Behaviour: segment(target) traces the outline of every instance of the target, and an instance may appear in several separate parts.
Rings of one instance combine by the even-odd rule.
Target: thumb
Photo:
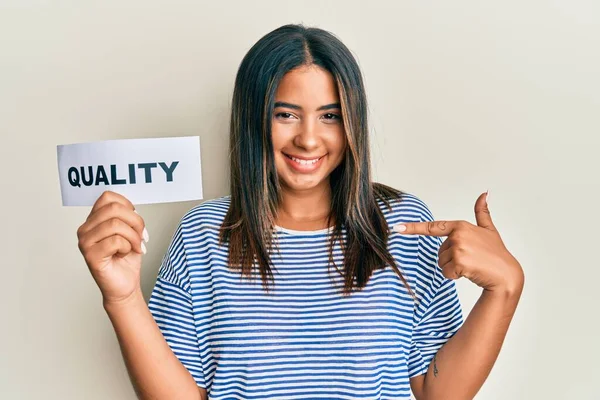
[[[475,204],[475,215],[478,226],[486,228],[495,231],[496,229],[491,217],[487,200],[487,198],[489,195],[489,189],[488,191],[480,195],[477,200]]]

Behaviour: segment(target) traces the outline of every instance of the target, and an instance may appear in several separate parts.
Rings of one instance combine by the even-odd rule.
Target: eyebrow
[[[289,108],[298,110],[302,110],[302,107],[298,105],[290,103],[284,102],[277,102],[274,104],[274,108],[281,107]],[[320,111],[332,109],[337,109],[341,108],[339,103],[332,103],[330,104],[324,105],[318,108],[317,111]]]

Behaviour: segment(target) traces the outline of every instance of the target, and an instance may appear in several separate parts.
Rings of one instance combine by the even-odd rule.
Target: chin
[[[299,182],[290,182],[284,179],[281,183],[283,187],[284,187],[289,190],[298,191],[306,191],[315,190],[322,186],[324,183],[323,181],[317,182],[297,183]]]
[[[286,176],[281,178],[280,177],[280,182],[283,187],[289,190],[298,191],[304,191],[317,190],[325,185],[328,185],[328,177],[304,177],[304,179],[290,179]]]

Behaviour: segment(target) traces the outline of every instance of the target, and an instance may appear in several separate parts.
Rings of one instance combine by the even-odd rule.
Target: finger
[[[128,254],[132,251],[131,243],[126,239],[119,235],[113,235],[108,237],[97,243],[89,249],[88,258],[93,260],[111,257],[117,254],[124,256]]]
[[[442,268],[442,274],[448,279],[455,280],[461,278],[461,276],[459,268],[454,260],[452,260],[445,264]]]
[[[112,219],[117,218],[123,221],[130,226],[145,239],[144,235],[145,223],[142,217],[134,211],[131,210],[128,206],[118,202],[112,202],[105,205],[89,216],[87,221],[81,226],[78,232],[78,236],[82,236],[104,222]]]
[[[452,231],[458,227],[460,221],[429,221],[425,222],[412,222],[395,225],[393,228],[396,232],[407,235],[416,235],[439,236],[448,236]]]
[[[453,254],[452,250],[449,248],[439,253],[438,260],[438,264],[440,268],[444,268],[453,258]]]
[[[135,209],[134,205],[124,196],[118,193],[110,191],[105,191],[96,201],[93,206],[90,214],[91,215],[99,209],[106,205],[110,203],[115,202],[119,203],[127,207],[132,210]]]
[[[496,230],[495,226],[493,223],[489,209],[486,199],[488,195],[488,192],[481,194],[478,198],[475,204],[474,208],[477,225],[491,230]]]
[[[446,238],[442,243],[439,249],[438,250],[438,254],[440,254],[447,249],[451,247],[453,243],[452,238]]]
[[[125,222],[118,218],[111,218],[98,225],[86,233],[80,240],[80,247],[83,252],[103,240],[114,235],[120,235],[131,243],[131,247],[138,253],[143,253],[142,244],[142,239],[141,235]]]

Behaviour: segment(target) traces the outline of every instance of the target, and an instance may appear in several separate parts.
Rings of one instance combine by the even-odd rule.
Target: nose
[[[316,122],[309,119],[305,120],[299,125],[300,129],[295,136],[293,141],[295,146],[303,149],[308,152],[309,152],[319,147],[319,134]]]

